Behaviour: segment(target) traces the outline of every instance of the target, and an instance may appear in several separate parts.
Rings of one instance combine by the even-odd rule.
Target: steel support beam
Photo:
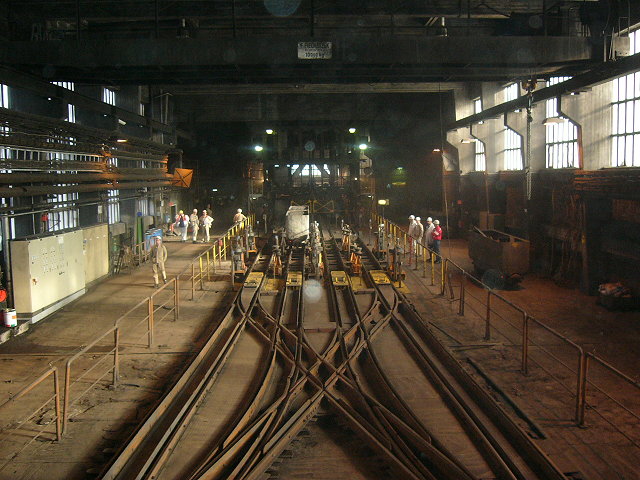
[[[588,72],[576,76],[564,82],[538,90],[533,92],[533,104],[563,95],[581,91],[629,73],[640,70],[640,53],[614,61],[602,63]],[[507,112],[526,108],[528,101],[527,96],[522,96],[514,100],[500,104],[456,121],[448,126],[447,130],[462,128],[493,118],[497,118]]]
[[[593,50],[589,39],[581,37],[475,37],[390,37],[364,34],[326,38],[310,38],[254,37],[230,39],[174,39],[86,40],[80,43],[75,40],[27,42],[17,41],[0,43],[0,63],[37,72],[46,66],[53,80],[108,80],[112,82],[137,84],[158,83],[229,83],[240,78],[256,83],[267,80],[285,83],[312,78],[329,83],[342,80],[366,82],[373,80],[381,81],[381,74],[401,78],[405,81],[424,81],[426,77],[454,79],[456,75],[483,74],[505,75],[509,72],[551,70],[573,64],[585,66],[593,60]],[[306,60],[298,58],[298,41],[331,41],[333,58],[326,60]]]

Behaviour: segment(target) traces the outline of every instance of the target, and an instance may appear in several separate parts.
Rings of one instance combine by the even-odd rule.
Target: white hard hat
[[[440,224],[439,220],[436,219],[433,223],[436,225],[439,225]]]
[[[428,222],[432,222],[432,217],[429,217],[425,220]]]
[[[411,219],[415,219],[414,215],[409,215],[409,217],[407,218]]]
[[[237,213],[242,213],[242,209],[237,209]]]
[[[421,217],[416,217],[416,219],[415,217],[416,221],[420,221],[421,219]]]

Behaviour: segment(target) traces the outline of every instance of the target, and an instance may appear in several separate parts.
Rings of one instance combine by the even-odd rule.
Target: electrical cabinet
[[[109,273],[108,229],[108,224],[104,224],[83,229],[83,249],[82,251],[84,263],[85,283],[87,285]]]
[[[80,229],[76,231],[36,239],[14,240],[10,243],[13,290],[15,307],[19,315],[30,317],[79,292],[84,292],[85,286],[85,264],[83,256],[83,233]]]

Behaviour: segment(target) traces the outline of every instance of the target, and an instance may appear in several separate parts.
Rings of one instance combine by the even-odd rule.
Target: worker
[[[433,242],[433,246],[432,251],[437,255],[435,263],[440,263],[440,245],[442,237],[442,231],[439,220],[433,220],[434,228],[432,234]]]
[[[429,250],[433,250],[433,238],[432,234],[435,227],[433,223],[432,217],[428,217],[426,220],[425,234],[424,235],[425,240],[425,244]]]
[[[415,241],[416,243],[421,241],[424,234],[424,226],[421,222],[421,217],[415,217],[416,223],[412,237]]]
[[[190,223],[192,230],[192,243],[197,243],[197,236],[199,228],[199,221],[198,210],[196,209],[195,208],[190,216]]]
[[[213,222],[213,218],[212,217],[208,215],[208,211],[207,210],[203,210],[203,214],[200,218],[200,224],[204,230],[204,237],[205,237],[204,241],[208,243],[210,240],[210,228]]]
[[[175,219],[175,225],[174,229],[178,230],[182,242],[186,242],[187,236],[187,228],[189,219],[181,209]]]
[[[243,222],[247,219],[246,218],[243,214],[242,211],[242,209],[237,209],[237,213],[234,216],[233,221],[235,224]]]
[[[409,215],[408,220],[409,218],[408,235],[411,237],[413,237],[413,232],[416,225],[415,215]]]
[[[154,288],[159,288],[159,272],[162,274],[163,283],[166,283],[166,276],[165,265],[168,255],[166,247],[163,244],[161,237],[155,237],[155,243],[151,250],[150,256],[151,260],[154,282]]]

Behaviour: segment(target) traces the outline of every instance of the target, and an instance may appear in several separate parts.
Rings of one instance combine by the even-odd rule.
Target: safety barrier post
[[[62,414],[60,400],[60,387],[59,376],[57,367],[53,367],[54,385],[55,404],[56,420],[56,435],[57,441],[60,441],[62,436]]]
[[[174,321],[177,321],[179,318],[179,290],[178,277],[175,278],[174,289]]]
[[[446,266],[448,259],[443,261],[441,257],[438,258],[440,258],[441,266],[441,291],[440,295],[445,295],[445,279],[447,267]]]
[[[402,232],[403,234],[403,252],[404,252],[403,256],[406,257],[407,253],[407,237],[406,233]],[[409,263],[411,259],[411,256],[410,258],[411,252],[409,252]]]
[[[465,274],[462,270],[461,273],[460,295],[459,306],[459,315],[463,316],[464,315],[465,303],[465,284],[466,276]]]
[[[224,257],[225,261],[227,257],[226,240],[226,234],[223,238],[223,243]]]
[[[119,379],[119,338],[120,328],[116,327],[114,331],[114,356],[113,379],[113,386],[114,390],[117,386],[117,383]]]
[[[67,361],[65,369],[65,378],[64,391],[63,404],[64,408],[62,429],[63,433],[67,430],[68,415],[69,409],[70,385],[71,369],[71,365]]]
[[[210,250],[207,250],[206,252],[207,264],[207,270],[206,268],[207,274],[207,281],[210,281]]]
[[[576,406],[576,422],[579,427],[583,427],[585,418],[586,397],[587,383],[587,379],[589,364],[589,355],[581,351],[580,352],[577,383]]]
[[[435,254],[434,254],[430,252],[431,268],[431,285],[434,286],[435,286]]]
[[[148,348],[151,348],[153,344],[154,338],[153,339],[154,333],[154,304],[153,295],[148,298]]]
[[[426,278],[427,264],[427,251],[428,251],[427,247],[425,247],[422,249],[423,265],[423,278]]]
[[[203,273],[202,256],[201,256],[197,259],[199,259],[199,267],[200,271],[199,275],[200,281],[200,286],[201,290],[204,290],[203,283]]]
[[[191,300],[194,300],[195,294],[195,265],[193,262],[191,265],[192,269],[191,282]]]
[[[485,332],[484,339],[486,341],[490,340],[490,330],[491,308],[491,290],[487,289],[486,312]]]
[[[528,374],[528,352],[529,322],[529,318],[527,314],[523,311],[523,317],[522,340],[522,362],[521,369],[523,374],[526,375]]]

